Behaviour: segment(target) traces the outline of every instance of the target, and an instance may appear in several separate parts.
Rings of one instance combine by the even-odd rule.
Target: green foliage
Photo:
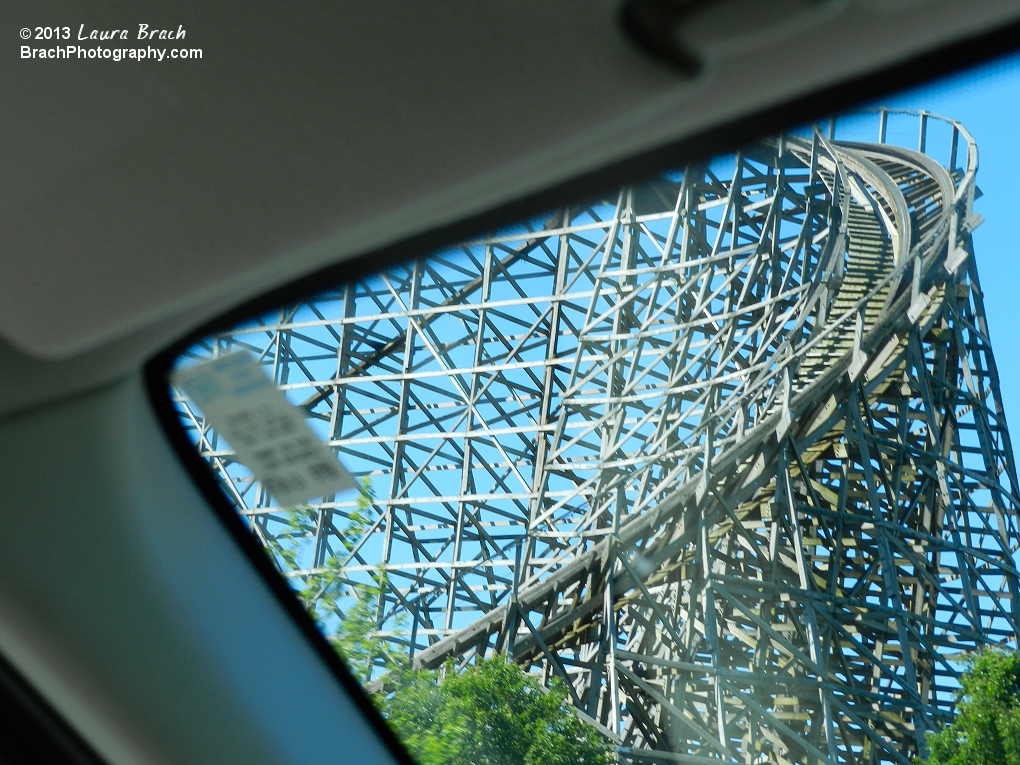
[[[364,477],[355,510],[349,515],[340,537],[347,552],[341,556],[332,556],[315,572],[304,575],[296,592],[303,605],[346,660],[353,674],[363,683],[371,678],[374,667],[389,668],[399,666],[405,657],[389,644],[373,637],[372,633],[378,629],[379,603],[388,583],[386,571],[380,566],[368,582],[351,580],[344,571],[345,559],[371,524],[370,511],[375,498],[369,478]],[[269,548],[283,572],[301,569],[299,557],[307,552],[309,541],[313,538],[318,512],[307,505],[286,510],[285,528],[269,540]]]
[[[361,482],[360,493],[357,500],[355,511],[348,516],[348,524],[343,536],[345,545],[349,550],[353,548],[354,542],[361,537],[370,526],[369,512],[375,499],[375,495],[369,477],[365,476]]]
[[[1020,655],[987,648],[969,659],[969,666],[961,681],[962,687],[958,694],[957,715],[954,723],[937,733],[929,734],[927,740],[930,751],[927,765],[1020,765]]]
[[[388,582],[386,572],[380,567],[376,575],[378,584],[360,588],[355,602],[340,619],[336,632],[329,639],[344,658],[351,672],[363,685],[371,679],[374,667],[390,669],[399,667],[406,662],[404,654],[389,643],[371,635],[378,627],[377,606],[380,597]],[[400,627],[403,622],[398,619],[395,626]]]
[[[371,510],[374,498],[369,480],[365,477],[355,511],[350,514],[341,535],[345,553],[331,558],[319,569],[302,577],[298,597],[343,657],[356,678],[364,685],[380,670],[390,672],[389,694],[376,696],[376,702],[420,765],[608,765],[616,760],[609,742],[567,708],[568,691],[557,680],[548,692],[507,659],[498,656],[457,674],[450,666],[442,672],[409,670],[403,652],[374,636],[383,618],[380,605],[389,578],[381,565],[367,581],[350,579],[344,569],[346,559],[372,523]],[[318,513],[308,505],[287,510],[284,528],[268,540],[269,550],[283,572],[299,570],[313,538]]]
[[[396,678],[396,688],[389,697],[380,699],[380,706],[398,735],[420,765],[608,765],[616,760],[607,741],[591,726],[583,722],[566,707],[567,690],[558,683],[548,693],[512,662],[498,656],[458,673],[448,666],[445,672],[404,671]]]

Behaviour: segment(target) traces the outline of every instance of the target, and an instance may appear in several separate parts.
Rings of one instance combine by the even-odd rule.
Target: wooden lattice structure
[[[257,355],[353,471],[367,479],[372,501],[342,495],[296,510],[277,507],[182,397],[181,416],[229,494],[289,577],[308,583],[332,571],[344,588],[330,631],[356,599],[372,598],[378,637],[422,668],[504,652],[544,681],[565,680],[578,713],[617,743],[622,761],[674,763],[908,763],[923,750],[924,733],[949,718],[962,653],[987,644],[1017,644],[1017,482],[972,248],[977,149],[962,125],[926,114],[881,111],[870,117],[878,142],[848,142],[831,126],[758,143],[730,157],[684,169],[316,296],[195,346],[192,358],[247,348]],[[904,124],[912,131],[909,148],[887,139]],[[372,672],[378,687],[389,668],[382,655]]]

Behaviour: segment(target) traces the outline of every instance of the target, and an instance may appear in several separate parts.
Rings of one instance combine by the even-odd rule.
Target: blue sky
[[[912,109],[922,109],[961,121],[975,138],[979,151],[979,170],[976,183],[985,195],[976,201],[975,208],[986,220],[975,232],[975,251],[993,348],[997,364],[1008,425],[1015,438],[1020,431],[1020,279],[1017,227],[1020,222],[1020,188],[1018,174],[1020,167],[1020,53],[988,65],[876,103],[881,105]]]

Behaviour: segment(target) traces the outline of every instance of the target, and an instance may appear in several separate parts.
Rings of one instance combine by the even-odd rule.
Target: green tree
[[[955,721],[938,733],[928,734],[927,741],[930,752],[927,765],[1020,765],[1020,656],[995,649],[987,649],[969,658],[967,671],[962,676]]]
[[[380,599],[388,584],[388,577],[384,567],[380,565],[367,581],[356,581],[348,577],[344,569],[346,558],[371,524],[370,515],[375,496],[368,476],[362,479],[355,509],[348,516],[340,537],[347,552],[328,558],[318,570],[301,577],[301,588],[295,587],[297,596],[323,632],[339,651],[358,680],[363,683],[371,679],[374,668],[388,669],[399,666],[404,660],[403,654],[388,643],[372,636],[378,625]],[[269,551],[273,554],[280,569],[285,572],[299,570],[302,557],[308,555],[310,542],[314,537],[318,511],[306,505],[286,510],[285,528],[268,540]],[[402,622],[398,618],[393,625],[399,628]]]
[[[327,637],[342,656],[354,676],[363,684],[372,679],[373,669],[391,670],[406,664],[406,656],[390,643],[372,635],[378,629],[377,610],[380,596],[388,585],[388,579],[385,571],[381,566],[375,574],[376,584],[359,586],[355,602],[341,617],[335,633]],[[402,618],[396,618],[393,623],[398,628],[405,624]]]
[[[567,706],[568,691],[557,679],[548,692],[514,663],[498,656],[458,673],[450,665],[441,672],[409,670],[404,653],[375,635],[380,619],[379,603],[388,583],[386,568],[380,566],[367,581],[350,579],[344,569],[346,560],[371,523],[371,510],[374,498],[369,478],[364,478],[355,510],[349,516],[340,538],[347,551],[331,558],[315,572],[303,575],[297,595],[362,684],[368,683],[379,670],[388,672],[387,693],[376,694],[373,699],[420,765],[608,765],[616,760],[611,746],[596,729],[580,720]],[[269,548],[282,572],[299,570],[313,540],[317,514],[313,508],[304,506],[288,509],[284,528],[268,540]],[[399,618],[392,625],[400,628]]]
[[[394,691],[386,698],[379,697],[379,705],[395,731],[421,765],[608,765],[616,760],[611,747],[596,729],[580,720],[566,705],[567,691],[558,681],[548,693],[518,666],[500,655],[456,673],[450,665],[442,672],[405,670],[396,678]]]

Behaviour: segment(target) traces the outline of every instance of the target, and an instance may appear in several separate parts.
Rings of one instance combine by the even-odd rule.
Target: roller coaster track
[[[616,743],[621,761],[677,763],[908,763],[924,750],[924,735],[950,718],[961,653],[989,644],[1017,644],[1017,483],[972,251],[977,146],[960,124],[927,115],[881,111],[878,143],[839,141],[821,131],[759,143],[729,158],[621,191],[617,199],[582,205],[286,309],[194,349],[197,358],[242,347],[257,353],[378,495],[370,508],[337,497],[297,511],[280,509],[236,464],[184,398],[181,416],[230,494],[286,574],[324,593],[332,571],[346,588],[333,604],[338,618],[354,599],[373,599],[378,639],[392,644],[367,669],[373,690],[385,689],[393,650],[404,652],[414,668],[467,664],[503,652],[547,685],[559,677],[577,713]],[[889,119],[912,120],[919,128],[916,150],[884,141]],[[945,165],[933,159],[934,124],[948,138]]]

